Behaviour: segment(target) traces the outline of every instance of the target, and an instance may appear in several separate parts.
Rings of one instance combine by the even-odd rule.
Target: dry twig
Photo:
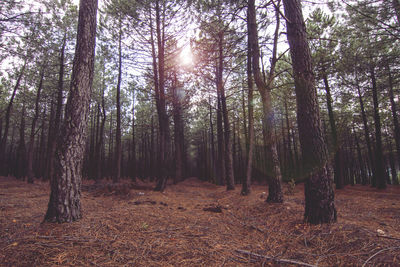
[[[288,263],[303,266],[312,267],[316,267],[316,265],[314,265],[302,262],[289,259],[281,259],[269,256],[257,254],[249,251],[241,250],[235,250],[236,252],[251,256],[252,256],[265,259],[272,260],[278,263]]]

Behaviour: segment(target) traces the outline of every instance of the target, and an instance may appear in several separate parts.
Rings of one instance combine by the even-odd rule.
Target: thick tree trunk
[[[328,154],[322,131],[319,109],[315,87],[315,79],[312,66],[311,55],[307,39],[306,29],[302,13],[300,0],[283,0],[286,18],[287,18],[287,36],[290,48],[294,75],[297,106],[297,117],[304,170],[308,177],[305,183],[305,209],[304,218],[306,222],[313,224],[327,223],[336,222],[337,216],[334,201],[334,195],[328,161]]]
[[[36,125],[39,115],[40,110],[39,103],[42,89],[45,70],[45,64],[43,64],[40,74],[40,78],[38,87],[36,95],[35,106],[35,111],[31,127],[29,143],[28,149],[27,160],[27,179],[28,183],[33,183],[34,181],[33,161],[34,147]]]
[[[51,193],[47,212],[44,221],[61,223],[74,221],[80,219],[82,215],[80,198],[81,192],[81,170],[85,147],[88,115],[89,113],[89,105],[92,88],[94,66],[97,4],[97,0],[81,0],[80,3],[78,25],[77,42],[71,80],[70,91],[66,107],[65,120],[62,127],[62,137],[60,137],[60,145],[57,150],[55,162],[54,174],[51,178]]]
[[[263,105],[263,128],[266,146],[266,155],[271,162],[268,167],[268,172],[270,173],[269,182],[269,194],[267,198],[267,202],[274,202],[279,203],[283,202],[283,197],[281,183],[281,175],[280,164],[278,156],[276,139],[274,135],[274,116],[272,108],[271,91],[275,75],[275,67],[277,60],[276,56],[277,52],[277,46],[279,31],[279,14],[277,10],[276,12],[277,26],[276,27],[274,37],[274,46],[269,75],[267,79],[263,78],[259,67],[260,51],[258,41],[258,33],[256,19],[255,0],[248,0],[248,24],[250,24],[249,31],[249,39],[251,43],[252,61],[252,66],[255,82],[262,99]]]
[[[370,72],[372,84],[373,101],[374,109],[374,114],[375,136],[376,147],[375,150],[375,162],[376,178],[377,186],[380,190],[386,188],[386,173],[384,163],[382,139],[381,128],[381,124],[379,110],[379,106],[377,88],[374,65],[370,67]]]

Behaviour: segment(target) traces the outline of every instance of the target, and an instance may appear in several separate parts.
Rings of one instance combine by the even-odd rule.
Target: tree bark
[[[267,168],[270,174],[269,181],[269,194],[267,198],[267,202],[272,202],[279,203],[283,202],[283,198],[281,182],[282,177],[281,176],[280,164],[278,156],[276,139],[274,135],[274,116],[272,108],[271,93],[273,83],[275,75],[275,67],[277,60],[276,56],[279,31],[279,14],[276,10],[276,15],[277,23],[274,36],[274,46],[270,70],[268,78],[264,79],[260,70],[259,62],[260,58],[260,51],[258,41],[258,34],[256,18],[255,0],[248,0],[248,7],[249,15],[248,22],[250,25],[249,38],[251,43],[252,55],[252,66],[255,82],[262,99],[263,107],[263,128],[265,139],[267,157],[272,161]]]
[[[26,111],[25,100],[24,100],[22,109],[21,116],[19,131],[19,141],[17,150],[17,154],[16,165],[15,174],[16,178],[20,179],[24,179],[26,175],[26,157],[27,153],[26,152],[25,131],[25,115]]]
[[[244,131],[248,133],[248,137],[246,133],[245,135],[246,141],[247,162],[246,171],[246,176],[244,181],[243,181],[241,193],[243,195],[249,195],[251,191],[251,183],[253,163],[254,136],[254,127],[253,94],[253,86],[252,63],[252,43],[249,36],[248,38],[247,65],[247,74],[248,96],[248,131]],[[250,23],[247,23],[247,29],[250,34],[250,30],[251,31],[250,27]],[[247,19],[249,22],[249,9],[247,12]],[[245,115],[245,108],[244,110],[244,117]],[[246,123],[244,124],[245,128],[246,128]]]
[[[308,177],[305,183],[305,209],[304,218],[306,222],[313,224],[330,223],[336,221],[337,217],[334,201],[334,194],[330,174],[327,149],[322,130],[320,115],[315,86],[315,80],[310,51],[307,39],[306,29],[302,13],[300,0],[283,0],[285,12],[287,29],[287,36],[291,54],[293,69],[297,106],[297,116],[301,149],[303,160],[303,165]]]
[[[27,162],[27,182],[29,183],[33,183],[34,181],[33,161],[34,145],[35,137],[36,125],[39,115],[40,110],[39,107],[40,98],[43,85],[43,82],[46,64],[44,63],[41,69],[39,83],[36,95],[35,106],[35,111],[31,127],[29,143],[28,147]]]
[[[19,89],[22,78],[24,74],[26,65],[26,61],[25,61],[18,75],[16,83],[13,89],[13,92],[10,99],[6,110],[5,119],[5,123],[4,132],[2,137],[0,141],[0,171],[3,175],[7,175],[6,171],[7,167],[6,161],[6,147],[9,129],[11,112],[13,107],[13,104],[17,90]]]
[[[51,192],[47,212],[44,221],[61,223],[74,221],[80,219],[82,215],[80,198],[81,192],[81,181],[82,177],[81,170],[85,147],[90,98],[92,89],[95,53],[96,18],[97,8],[97,0],[80,0],[76,48],[70,87],[70,91],[66,107],[65,120],[62,126],[62,135],[60,138],[60,145],[57,150],[55,161],[54,176],[51,177]]]
[[[227,106],[226,101],[225,90],[223,82],[223,78],[224,60],[223,53],[224,33],[221,31],[218,36],[219,37],[218,42],[218,58],[216,78],[217,84],[217,89],[220,93],[220,96],[224,129],[225,156],[226,178],[226,182],[227,190],[234,190],[235,186],[234,181],[233,158],[232,151],[232,144],[230,124]]]
[[[381,128],[381,124],[379,110],[379,106],[377,88],[374,66],[370,65],[370,72],[372,84],[373,101],[374,111],[375,138],[376,139],[375,158],[375,163],[376,177],[377,187],[380,189],[386,189],[386,183],[387,177],[384,164],[384,159],[382,149],[383,151],[382,139]]]
[[[387,68],[389,87],[389,95],[391,106],[392,115],[394,127],[394,136],[396,148],[398,165],[400,168],[400,128],[397,113],[397,109],[396,104],[394,98],[394,90],[393,79],[391,71],[389,65],[387,64],[386,68]]]
[[[334,180],[336,184],[336,189],[342,189],[344,186],[344,180],[342,170],[342,159],[341,146],[338,142],[338,138],[335,119],[333,111],[332,103],[332,99],[331,92],[328,80],[328,76],[323,69],[323,79],[325,87],[328,112],[329,121],[331,129],[331,133],[334,153]]]
[[[115,172],[113,176],[113,183],[117,183],[121,176],[122,155],[121,132],[121,107],[120,98],[121,90],[122,68],[122,32],[121,25],[119,25],[120,29],[118,35],[118,71],[117,86],[116,88],[117,92],[116,99],[117,117],[116,121],[117,125],[116,132],[116,136],[115,157]]]
[[[368,161],[370,165],[372,172],[372,177],[371,181],[370,181],[373,186],[375,186],[375,181],[376,181],[375,177],[376,173],[375,168],[375,164],[372,149],[372,145],[371,143],[369,130],[364,104],[361,93],[360,87],[357,80],[356,88],[357,87],[358,96],[360,104],[361,112],[364,128],[364,134],[367,146],[368,154]]]
[[[66,32],[63,39],[60,54],[60,64],[58,84],[57,99],[56,111],[54,115],[54,109],[51,110],[53,116],[51,116],[52,122],[49,129],[49,139],[47,164],[48,168],[47,169],[46,178],[50,180],[53,175],[54,169],[54,162],[56,149],[57,145],[57,141],[59,137],[62,111],[63,101],[64,74],[64,62],[65,58],[66,38]]]

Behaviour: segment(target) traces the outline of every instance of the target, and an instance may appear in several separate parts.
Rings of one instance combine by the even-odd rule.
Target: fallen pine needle
[[[253,253],[249,251],[241,250],[234,250],[237,252],[243,254],[261,258],[265,259],[272,260],[278,263],[287,263],[294,264],[302,266],[312,267],[316,267],[316,265],[314,265],[302,262],[289,259],[281,259],[269,256]]]
[[[389,247],[391,248],[386,248],[379,251],[374,254],[367,259],[362,266],[362,267],[366,266],[367,263],[373,258],[379,254],[385,251],[396,249],[400,249],[400,247]]]

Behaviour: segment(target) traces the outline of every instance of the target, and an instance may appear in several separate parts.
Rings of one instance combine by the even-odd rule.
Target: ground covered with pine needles
[[[338,212],[338,223],[314,226],[303,223],[304,198],[302,185],[297,185],[293,194],[285,194],[284,204],[265,204],[267,188],[262,185],[254,185],[251,196],[240,196],[240,185],[233,192],[192,177],[177,185],[169,185],[164,193],[151,191],[153,184],[140,181],[133,183],[127,180],[118,185],[112,185],[107,181],[97,184],[85,181],[82,190],[83,219],[67,224],[42,223],[49,196],[49,183],[37,182],[31,185],[13,178],[0,177],[0,266],[216,266],[379,266],[400,266],[400,187],[390,186],[384,192],[365,186],[350,186],[336,192],[336,204]]]

